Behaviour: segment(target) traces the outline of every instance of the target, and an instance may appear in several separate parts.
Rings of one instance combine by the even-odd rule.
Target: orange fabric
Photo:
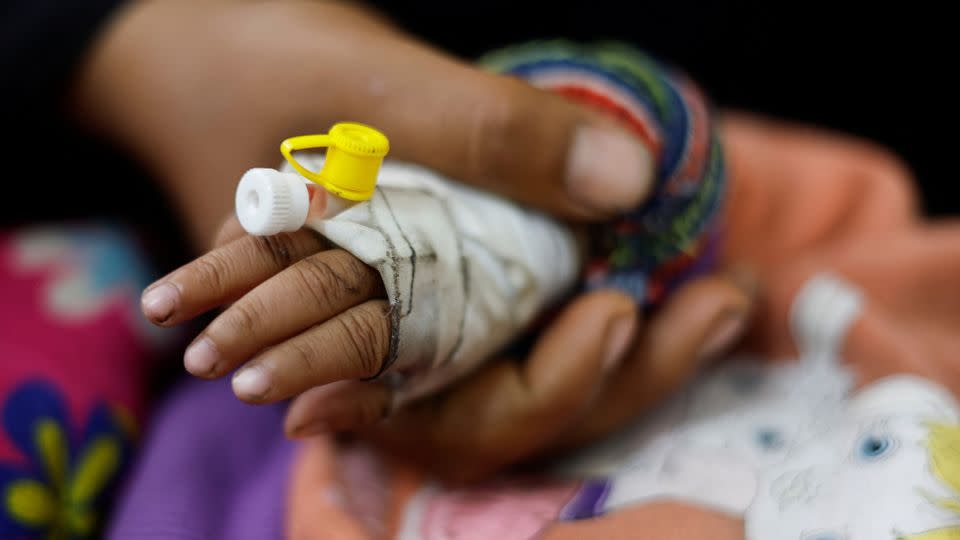
[[[726,208],[726,242],[723,262],[749,266],[759,275],[760,287],[755,317],[744,347],[771,358],[785,358],[795,352],[788,330],[788,311],[796,291],[816,272],[833,271],[861,288],[867,297],[864,315],[855,323],[845,343],[845,357],[860,376],[861,384],[892,373],[911,372],[926,375],[960,393],[960,240],[960,222],[928,223],[920,217],[907,170],[887,153],[867,143],[837,135],[735,115],[726,119],[723,134],[730,172],[730,190]],[[332,504],[327,494],[350,489],[342,483],[353,481],[338,472],[345,454],[326,441],[305,445],[294,468],[290,494],[289,530],[293,538],[362,538],[393,537],[403,525],[403,509],[408,506],[407,520],[417,523],[413,530],[428,540],[483,538],[483,531],[473,527],[462,530],[429,523],[432,515],[469,515],[475,524],[479,512],[488,511],[488,520],[529,525],[529,519],[541,519],[545,527],[540,537],[546,540],[616,538],[672,540],[702,539],[742,540],[743,521],[679,502],[648,503],[618,510],[603,517],[574,522],[550,523],[564,503],[557,495],[570,492],[569,484],[547,484],[539,488],[505,489],[501,495],[491,494],[489,486],[467,496],[461,491],[414,503],[412,496],[420,482],[415,471],[374,459],[365,466],[378,470],[385,495],[379,498],[383,506],[358,517],[349,504]],[[511,530],[501,524],[489,530]]]
[[[588,520],[555,523],[548,526],[538,540],[578,540],[594,538],[606,540],[743,540],[744,536],[742,521],[719,513],[675,502],[664,502],[632,507],[603,516]]]
[[[845,344],[844,358],[857,370],[861,385],[886,375],[908,372],[928,376],[960,394],[960,269],[960,220],[934,223],[920,219],[908,171],[888,154],[866,143],[834,135],[746,118],[727,123],[725,135],[732,181],[726,221],[728,228],[725,261],[750,264],[759,274],[762,290],[748,348],[775,357],[794,352],[787,325],[789,307],[796,291],[812,274],[826,270],[839,274],[863,290],[867,300],[865,312],[851,330]]]
[[[288,503],[288,527],[285,537],[295,540],[319,539],[352,540],[364,540],[393,537],[400,526],[408,502],[423,482],[423,475],[414,469],[392,464],[362,449],[335,445],[331,439],[316,438],[303,444],[292,467]],[[372,486],[362,478],[365,469],[367,478],[383,485]],[[363,505],[373,499],[373,512]],[[350,474],[348,469],[361,470],[360,474]]]
[[[322,538],[328,538],[332,540],[367,540],[374,536],[361,525],[347,509],[346,502],[336,474],[335,467],[338,461],[331,440],[319,438],[302,445],[299,453],[293,465],[288,498],[289,526],[285,536],[293,540],[304,540]]]

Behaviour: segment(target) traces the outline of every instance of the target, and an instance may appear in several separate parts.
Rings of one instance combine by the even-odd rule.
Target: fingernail
[[[240,397],[250,399],[261,399],[265,397],[270,388],[269,376],[262,367],[256,365],[243,368],[235,374],[232,380],[232,387],[235,394]]]
[[[152,321],[158,323],[162,323],[170,318],[175,310],[179,295],[179,291],[176,286],[170,283],[163,283],[153,288],[148,290],[143,294],[141,302],[143,313]]]
[[[606,373],[613,371],[621,362],[633,340],[633,335],[635,327],[635,318],[628,316],[624,316],[615,320],[610,326],[606,335],[606,347],[601,368]]]
[[[721,318],[711,331],[700,350],[698,356],[701,361],[707,361],[716,357],[730,349],[733,345],[741,336],[744,330],[746,321],[744,313],[738,311],[729,313]]]
[[[214,374],[214,369],[219,359],[219,353],[215,345],[210,338],[204,336],[189,346],[184,353],[184,364],[187,371],[194,375],[201,376],[208,376]]]
[[[643,144],[624,133],[592,126],[581,126],[576,130],[568,159],[567,170],[567,187],[571,196],[578,202],[593,208],[606,211],[627,210],[638,205],[648,193],[653,179],[653,160],[649,151]]]

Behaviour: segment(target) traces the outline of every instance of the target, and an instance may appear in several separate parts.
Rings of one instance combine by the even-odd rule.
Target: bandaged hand
[[[188,372],[203,378],[219,378],[239,367],[233,379],[234,390],[245,402],[266,403],[294,397],[286,418],[286,433],[295,437],[342,431],[356,432],[405,457],[414,459],[450,480],[470,480],[525,458],[593,440],[661,400],[734,340],[751,302],[750,286],[737,274],[718,274],[689,283],[674,294],[653,319],[640,321],[633,299],[614,291],[598,291],[579,296],[562,310],[540,337],[527,358],[496,357],[449,389],[393,411],[393,388],[379,379],[364,381],[380,372],[389,348],[390,324],[380,274],[307,229],[270,237],[247,236],[233,217],[222,227],[215,249],[156,282],[145,291],[143,305],[147,318],[163,326],[174,326],[221,305],[231,304],[190,344],[183,358]]]

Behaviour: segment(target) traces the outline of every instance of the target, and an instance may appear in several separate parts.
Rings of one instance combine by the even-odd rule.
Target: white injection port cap
[[[303,178],[296,174],[284,173],[268,168],[255,168],[247,171],[241,179],[237,189],[235,202],[237,216],[242,227],[249,233],[255,235],[270,235],[298,230],[305,224],[309,208],[309,193]]]

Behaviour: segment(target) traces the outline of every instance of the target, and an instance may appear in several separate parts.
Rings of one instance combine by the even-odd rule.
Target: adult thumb
[[[391,140],[391,157],[424,165],[456,180],[485,189],[564,218],[595,219],[610,217],[640,205],[652,189],[655,165],[653,156],[644,143],[613,119],[513,77],[488,72],[449,57],[401,35],[391,34],[377,37],[390,42],[378,48],[378,58],[364,69],[376,79],[377,99],[363,92],[345,97],[339,102],[353,119],[369,122],[383,130]]]
[[[569,218],[591,218],[604,217],[631,209],[640,204],[649,192],[653,181],[654,164],[649,150],[635,137],[612,122],[561,97],[536,88],[514,78],[476,71],[467,77],[449,79],[449,91],[456,99],[442,105],[450,109],[440,111],[447,129],[400,137],[411,144],[400,143],[398,150],[457,179],[501,194],[518,202]]]

